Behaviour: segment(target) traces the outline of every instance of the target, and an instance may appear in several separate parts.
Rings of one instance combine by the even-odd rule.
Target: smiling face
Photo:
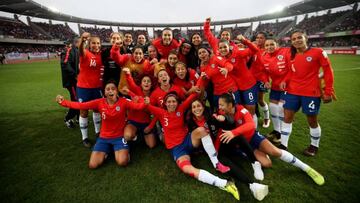
[[[124,44],[126,45],[130,45],[133,41],[132,36],[130,33],[126,33],[128,34],[125,34]]]
[[[174,96],[168,96],[165,102],[165,106],[166,106],[168,112],[175,112],[176,109],[178,105],[178,102]]]
[[[176,74],[178,78],[183,79],[181,80],[185,79],[187,72],[187,70],[183,63],[177,63],[175,67],[175,74]]]
[[[196,100],[191,104],[191,111],[194,116],[198,118],[203,116],[204,111],[204,107],[200,101]]]
[[[151,81],[151,78],[148,76],[144,76],[141,81],[141,86],[143,90],[147,91],[151,89],[151,83],[152,85]]]
[[[191,45],[187,43],[183,43],[181,48],[181,52],[183,55],[187,55],[190,51],[191,47]]]
[[[143,51],[141,48],[136,48],[133,53],[133,57],[135,62],[138,63],[139,63],[143,60],[144,56]]]
[[[224,30],[221,34],[220,38],[225,40],[230,41],[230,35],[231,37],[230,32],[226,31],[225,32]]]
[[[196,34],[195,33],[192,37],[191,42],[192,40],[192,44],[196,45],[194,46],[199,46],[200,45],[202,40],[200,35]]]
[[[260,33],[258,34],[257,34],[256,38],[256,42],[259,47],[263,47],[266,39],[265,35],[261,33]]]
[[[170,78],[167,72],[166,73],[166,69],[165,71],[164,69],[159,71],[157,77],[158,75],[158,80],[159,84],[164,85],[168,85],[170,80]]]
[[[139,35],[137,39],[137,43],[141,45],[145,45],[146,41],[145,35],[141,35],[143,34]]]
[[[275,40],[271,39],[269,39],[265,41],[265,48],[266,52],[272,54],[270,53],[274,53],[277,47],[277,42],[276,44]]]
[[[91,51],[96,53],[100,51],[101,46],[100,39],[99,37],[91,37],[90,40],[90,49]]]
[[[291,35],[291,42],[293,46],[297,49],[303,49],[307,47],[307,38],[304,33],[298,32],[296,32]]]
[[[218,103],[219,106],[219,110],[221,110],[225,112],[226,114],[230,113],[233,107],[234,106],[230,103],[227,103],[225,99],[221,98],[219,98]]]
[[[169,46],[173,38],[173,35],[171,30],[164,30],[162,33],[162,40],[163,44],[167,46],[168,44]]]
[[[118,90],[115,84],[113,83],[108,83],[105,87],[105,97],[106,97],[108,101],[112,102],[116,102],[117,100]]]
[[[149,46],[148,49],[149,57],[150,59],[157,58],[157,54],[158,56],[156,48],[153,46]]]
[[[228,44],[225,42],[220,42],[219,45],[219,51],[221,55],[222,56],[226,56],[230,53],[230,49],[229,44]]]
[[[178,62],[178,58],[176,54],[169,54],[168,59],[168,65],[169,63],[170,67],[174,67],[174,65]]]
[[[198,51],[198,55],[200,60],[204,62],[204,61],[208,61],[210,56],[208,51],[204,48],[200,48]]]
[[[116,33],[112,35],[110,41],[112,45],[116,43],[114,42],[118,42],[116,41],[120,42],[121,46],[123,42],[123,38],[117,33]]]

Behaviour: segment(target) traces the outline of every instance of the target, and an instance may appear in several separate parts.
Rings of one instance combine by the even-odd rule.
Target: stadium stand
[[[109,35],[110,37],[110,34],[114,31],[110,28],[103,28],[87,27],[81,27],[82,30],[81,33],[84,32],[88,32],[94,35],[95,35],[99,36],[102,41],[105,42],[110,42]]]
[[[32,22],[35,24],[43,29],[43,30],[51,35],[53,39],[59,39],[65,41],[69,39],[71,39],[78,35],[75,35],[77,34],[73,32],[70,27],[67,26],[62,24],[52,24],[41,22]]]

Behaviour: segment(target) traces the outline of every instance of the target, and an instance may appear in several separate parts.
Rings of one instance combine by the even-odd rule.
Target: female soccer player
[[[178,56],[178,51],[176,50],[171,50],[168,55],[167,60],[166,66],[166,70],[168,73],[171,79],[176,77],[175,70],[175,64],[179,61]]]
[[[153,45],[149,45],[148,48],[148,59],[151,65],[152,65],[159,62],[160,60],[160,56],[158,54],[157,50]]]
[[[191,43],[187,40],[184,40],[181,45],[179,49],[178,56],[179,61],[180,61],[186,64],[188,63],[189,54],[192,47]]]
[[[214,108],[217,108],[218,104],[218,99],[221,94],[230,92],[233,93],[238,103],[240,99],[238,89],[235,82],[232,77],[230,77],[228,73],[233,70],[233,65],[225,60],[224,57],[211,55],[210,51],[206,47],[202,46],[204,47],[199,48],[198,53],[199,58],[201,62],[200,65],[201,73],[202,71],[200,80],[205,82],[205,83],[211,80],[214,86],[214,94],[213,98],[207,98],[213,101]],[[200,85],[203,86],[207,85]]]
[[[117,41],[113,46],[111,50],[111,57],[119,66],[124,67],[128,67],[136,84],[140,85],[141,76],[142,74],[146,74],[150,71],[151,67],[151,66],[148,60],[144,58],[144,54],[142,48],[138,46],[134,47],[132,55],[126,54],[127,55],[122,55],[119,53],[119,49],[120,41]],[[128,85],[127,84],[124,71],[120,73],[119,91],[121,91],[125,85],[126,86]]]
[[[255,126],[250,113],[246,109],[240,105],[236,105],[234,100],[232,96],[228,94],[224,94],[220,96],[219,103],[219,109],[229,116],[232,116],[235,121],[237,127],[234,129],[229,131],[225,130],[218,138],[223,143],[229,143],[233,139],[238,136],[242,136],[246,138],[250,145],[254,150],[254,154],[263,167],[271,167],[271,161],[267,155],[273,156],[279,158],[283,161],[291,164],[299,168],[308,174],[313,180],[317,184],[322,186],[325,182],[324,177],[319,173],[315,170],[285,150],[280,149],[271,144],[271,142],[266,139],[260,134],[256,131]]]
[[[289,72],[284,80],[280,85],[282,90],[286,90],[284,97],[285,102],[284,107],[284,121],[281,128],[281,147],[287,149],[289,137],[292,130],[292,123],[295,114],[301,106],[303,114],[306,114],[308,123],[310,127],[310,131],[311,143],[309,147],[305,149],[304,154],[310,156],[315,156],[318,150],[321,133],[321,129],[318,123],[317,116],[319,112],[321,99],[322,99],[324,103],[330,103],[335,96],[333,84],[334,80],[333,71],[329,60],[325,51],[320,48],[312,48],[307,45],[307,36],[304,31],[296,30],[291,33],[290,38],[292,45],[290,59],[291,67]],[[320,86],[319,72],[321,66],[324,74],[323,78],[325,82],[324,92],[323,95]]]
[[[159,54],[161,57],[161,59],[167,59],[169,54],[171,50],[175,49],[175,50],[179,48],[180,44],[179,42],[174,39],[173,38],[173,33],[171,29],[169,28],[165,28],[162,32],[162,37],[154,40],[152,43],[156,48],[157,49]]]
[[[111,48],[106,48],[102,53],[102,59],[104,66],[104,70],[103,81],[104,83],[112,79],[113,81],[114,79],[117,83],[118,85],[120,78],[120,73],[121,69],[118,64],[115,63],[112,59],[110,55]],[[125,53],[122,48],[123,44],[123,40],[124,36],[120,33],[116,32],[113,32],[110,36],[110,42],[113,46],[117,41],[120,43],[120,54],[124,54]],[[102,85],[105,86],[105,85],[106,84]]]
[[[55,100],[61,105],[65,107],[70,107],[75,109],[86,110],[91,109],[99,111],[102,117],[102,125],[99,138],[97,140],[90,157],[89,166],[90,169],[94,169],[99,167],[104,162],[106,155],[114,151],[117,164],[121,166],[126,166],[130,159],[129,152],[129,147],[126,141],[123,137],[127,111],[133,109],[140,110],[145,108],[144,103],[135,103],[123,98],[118,98],[118,91],[115,81],[109,81],[105,87],[105,98],[102,98],[83,103],[64,100],[64,96],[58,95]]]
[[[78,76],[77,87],[77,94],[79,102],[85,102],[100,98],[102,97],[102,78],[103,66],[101,58],[101,50],[100,52],[101,45],[100,38],[96,36],[91,36],[90,38],[90,33],[84,32],[81,37],[81,43],[79,47],[80,65],[80,72]],[[88,110],[82,109],[84,110],[80,110],[79,124],[82,136],[82,142],[85,147],[91,147],[91,144],[88,138]],[[95,111],[93,113],[93,119],[95,128],[95,132],[97,135],[100,131],[100,125],[101,119],[100,114]],[[88,51],[87,47],[88,42],[90,47]]]
[[[278,47],[278,44],[274,38],[268,38],[265,42],[265,51],[262,56],[262,60],[264,64],[265,71],[271,80],[271,86],[269,82],[265,83],[265,88],[271,88],[270,97],[270,102],[269,106],[274,130],[267,136],[272,142],[276,143],[280,143],[281,133],[280,135],[281,127],[281,123],[283,119],[284,115],[283,106],[283,96],[284,92],[280,88],[280,83],[282,82],[289,70],[290,61],[289,61],[287,56],[289,52],[289,48],[284,48]]]
[[[192,100],[196,98],[198,94],[194,93],[187,98],[183,103],[179,105],[178,95],[174,92],[169,92],[164,99],[166,110],[152,105],[147,106],[151,113],[159,119],[164,130],[165,145],[167,149],[171,150],[171,153],[179,168],[186,174],[197,179],[202,182],[212,185],[214,185],[230,193],[239,201],[239,195],[236,187],[234,183],[213,175],[204,170],[195,168],[190,161],[190,157],[191,151],[202,143],[214,166],[221,172],[226,172],[230,169],[224,166],[217,160],[215,148],[209,135],[204,128],[198,128],[190,133],[184,123],[184,119],[183,115],[185,111],[189,106]]]
[[[196,90],[196,86],[195,86],[198,80],[199,76],[194,69],[186,68],[186,64],[180,61],[175,64],[175,71],[176,77],[173,82],[175,86],[176,85],[182,87],[185,91],[186,92],[185,95],[189,95]]]
[[[151,122],[150,115],[148,112],[141,110],[128,110],[127,117],[128,121],[125,127],[124,132],[124,136],[127,141],[133,140],[137,138],[137,134],[141,136],[144,136],[145,142],[149,148],[154,148],[156,144],[156,140],[154,135],[148,126]],[[147,75],[143,75],[141,81],[141,86],[136,85],[131,75],[130,69],[125,66],[122,70],[125,74],[129,90],[133,93],[132,98],[134,100],[142,100],[146,97],[149,97],[151,92],[152,86],[151,78]]]
[[[218,152],[218,156],[222,163],[226,163],[230,168],[230,174],[239,181],[248,185],[254,196],[257,200],[261,201],[268,193],[268,186],[256,183],[249,178],[237,164],[235,164],[234,155],[236,146],[240,146],[241,151],[244,151],[251,162],[254,170],[254,174],[255,178],[259,180],[263,180],[264,176],[263,172],[261,169],[261,165],[256,159],[253,150],[247,142],[243,137],[239,136],[231,141],[229,144],[224,144],[216,143],[215,146]],[[212,114],[210,108],[206,107],[205,104],[198,99],[195,99],[191,104],[191,109],[188,114],[186,118],[187,118],[188,127],[190,131],[194,130],[199,127],[204,127],[206,131],[210,133],[210,134],[214,141],[218,135],[220,128],[226,130],[234,127],[235,124],[233,119],[227,116],[221,115]]]
[[[199,74],[200,72],[200,68],[199,70],[200,64],[200,62],[198,56],[198,50],[200,46],[201,46],[203,42],[202,41],[201,34],[199,33],[193,33],[191,36],[190,41],[191,39],[191,46],[192,46],[188,55],[187,63],[187,67],[189,67],[196,70]]]

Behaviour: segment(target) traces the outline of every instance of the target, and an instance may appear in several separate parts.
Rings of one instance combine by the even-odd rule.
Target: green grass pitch
[[[234,198],[226,192],[199,182],[181,173],[171,158],[170,153],[161,145],[152,150],[144,146],[137,146],[131,155],[132,160],[128,167],[119,168],[112,159],[96,170],[87,169],[90,151],[82,146],[79,128],[68,129],[64,126],[63,119],[66,109],[55,103],[55,95],[60,94],[68,96],[67,92],[62,88],[59,62],[40,62],[29,64],[5,65],[0,66],[0,183],[0,202],[235,202]],[[314,158],[304,157],[301,152],[310,143],[309,132],[303,113],[297,114],[289,144],[290,152],[323,174],[326,182],[324,186],[317,186],[307,175],[296,168],[279,160],[273,159],[273,168],[264,170],[265,176],[263,183],[269,185],[269,194],[263,202],[360,202],[360,101],[360,56],[330,56],[334,70],[336,91],[339,101],[321,106],[319,121],[322,128],[322,135],[319,154]],[[193,156],[193,165],[206,169],[213,173],[216,173],[206,155]],[[256,202],[245,185],[239,187],[242,202]],[[251,177],[252,171],[250,164],[244,160],[241,165]],[[93,127],[90,123],[89,136],[94,139]],[[259,129],[264,134],[271,130]]]

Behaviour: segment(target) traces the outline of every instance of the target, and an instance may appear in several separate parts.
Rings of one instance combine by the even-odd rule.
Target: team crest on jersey
[[[116,108],[116,111],[120,111],[120,106],[116,106],[115,110]]]
[[[233,63],[235,63],[236,60],[234,59],[236,58],[232,58],[231,61]]]
[[[308,56],[307,58],[306,56],[306,61],[311,62],[312,61],[312,57]]]
[[[182,113],[178,112],[177,111],[176,116],[180,117],[182,115],[180,114]]]
[[[242,120],[240,119],[236,121],[238,122],[237,123],[240,125],[242,124]]]
[[[211,64],[211,68],[215,68],[215,64]]]
[[[282,55],[278,55],[277,58],[278,60],[282,61],[284,58],[284,56]]]

